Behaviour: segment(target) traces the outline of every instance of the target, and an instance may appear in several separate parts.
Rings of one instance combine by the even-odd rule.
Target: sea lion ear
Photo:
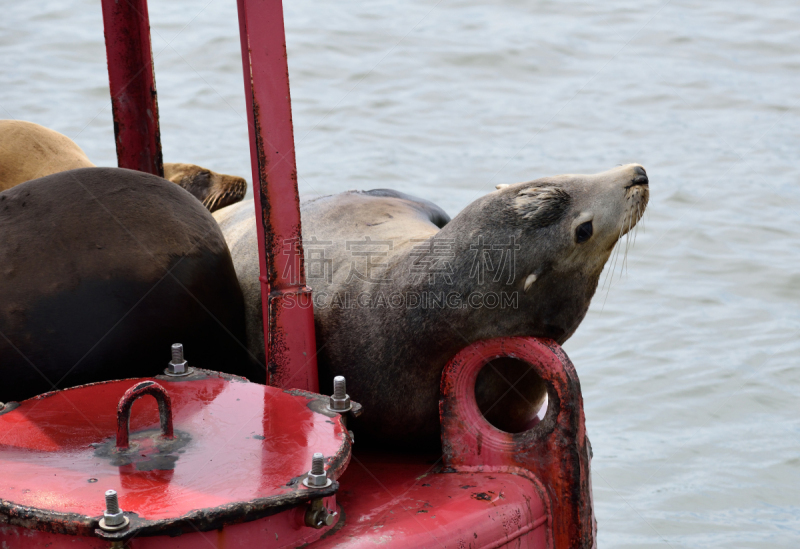
[[[502,190],[510,186],[509,184],[499,184],[494,187],[498,190]]]
[[[518,192],[514,202],[514,208],[521,217],[535,227],[540,228],[546,227],[559,221],[567,211],[571,203],[571,197],[568,192],[557,186],[526,187]]]

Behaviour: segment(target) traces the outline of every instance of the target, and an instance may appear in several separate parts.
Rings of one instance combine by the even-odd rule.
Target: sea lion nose
[[[636,166],[633,170],[634,174],[634,178],[632,179],[632,183],[635,184],[647,185],[649,182],[646,172],[644,168],[640,166]]]

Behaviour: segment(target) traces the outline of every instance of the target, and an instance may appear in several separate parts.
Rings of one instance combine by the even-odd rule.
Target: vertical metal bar
[[[311,289],[305,285],[299,204],[282,0],[237,0],[239,15],[245,90],[247,104],[255,205],[258,235],[265,345],[269,385],[285,388],[296,388],[319,392]]]
[[[161,148],[157,99],[153,66],[147,0],[102,0],[104,27],[118,166],[163,176],[163,162]]]

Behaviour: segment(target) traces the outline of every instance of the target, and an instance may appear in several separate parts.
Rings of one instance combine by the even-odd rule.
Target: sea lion
[[[240,342],[245,340],[243,298],[223,235],[210,213],[184,190],[160,177],[120,168],[86,168],[62,172],[22,183],[0,194],[0,378],[0,401],[21,400],[53,389],[104,380],[161,374],[170,360],[172,343],[183,343],[189,365],[257,378],[259,374]]]
[[[179,163],[164,163],[164,177],[170,181],[181,186],[202,202],[211,213],[224,207],[241,201],[246,194],[247,184],[243,177],[220,174],[193,164]]]
[[[301,205],[306,275],[314,291],[315,319],[321,387],[329,391],[333,375],[346,375],[349,396],[363,404],[365,411],[356,426],[360,437],[383,445],[436,444],[439,436],[438,405],[440,376],[444,366],[460,349],[475,341],[505,336],[532,336],[552,338],[562,345],[574,332],[586,314],[601,272],[616,244],[639,220],[649,199],[649,180],[643,167],[634,163],[592,175],[563,175],[505,186],[475,201],[447,223],[428,204],[412,197],[387,196],[385,192],[352,192],[316,199]],[[250,351],[263,357],[255,223],[251,203],[240,203],[215,213],[230,248],[247,307]],[[476,392],[481,408],[488,413],[493,406],[509,417],[507,430],[525,430],[543,398],[541,381],[519,370],[519,363],[508,359],[480,377]],[[511,385],[523,398],[495,406]]]
[[[65,135],[35,123],[17,120],[0,120],[0,193],[23,182],[68,170],[80,168],[95,167],[80,147]],[[211,211],[241,201],[245,196],[247,185],[242,177],[220,174],[194,164],[176,163],[164,163],[165,178],[181,186],[202,202]]]
[[[17,120],[0,120],[0,192],[7,190],[23,182],[63,171],[94,166],[79,146],[65,135],[35,123]]]

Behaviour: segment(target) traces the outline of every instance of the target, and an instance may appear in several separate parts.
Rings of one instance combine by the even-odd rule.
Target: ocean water
[[[588,431],[594,450],[592,469],[600,547],[800,548],[800,158],[800,4],[787,0],[767,2],[630,1],[592,2],[437,0],[315,2],[292,0],[285,8],[300,191],[306,197],[357,188],[392,187],[433,200],[453,215],[496,185],[561,173],[594,173],[629,161],[644,164],[651,179],[651,201],[634,245],[598,293],[583,324],[565,347],[581,375]],[[74,138],[97,165],[116,165],[100,7],[96,0],[0,1],[0,117],[32,120]],[[165,161],[190,162],[251,179],[235,1],[229,0],[150,0],[150,12]]]

